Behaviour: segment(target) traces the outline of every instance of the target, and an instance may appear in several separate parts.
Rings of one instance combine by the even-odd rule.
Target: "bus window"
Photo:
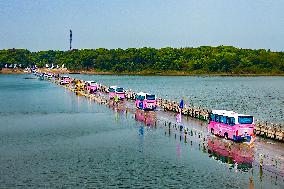
[[[225,124],[227,123],[227,116],[222,116],[221,122]]]
[[[238,119],[239,124],[252,124],[253,122],[253,116],[239,116]]]
[[[226,124],[230,125],[230,117],[227,117]]]
[[[228,117],[227,122],[230,126],[234,126],[235,124],[235,118],[233,117]]]
[[[219,119],[218,122],[221,123],[222,123],[223,116],[222,115],[218,115]]]
[[[149,100],[155,100],[155,95],[146,95],[146,99]]]
[[[109,92],[115,92],[115,89],[113,88],[109,88]]]
[[[210,117],[211,121],[215,121],[215,114],[212,114],[211,112]]]
[[[117,87],[116,92],[124,92],[124,89],[122,88],[118,88]]]
[[[219,116],[217,114],[215,117],[215,122],[219,122]]]
[[[142,101],[146,98],[143,96],[139,95],[135,98],[138,100]]]

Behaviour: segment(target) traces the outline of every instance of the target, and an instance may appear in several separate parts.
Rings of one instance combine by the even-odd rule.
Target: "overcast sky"
[[[222,45],[229,45],[244,48],[250,48],[257,49],[262,48],[277,51],[283,51],[284,45],[284,0],[73,0],[0,0],[0,49],[15,48],[25,48],[34,51],[51,49],[56,50],[67,50],[69,46],[69,29],[73,29],[73,47],[78,49],[87,48],[110,48],[151,47],[159,48],[164,47],[195,47],[203,45],[215,46]]]

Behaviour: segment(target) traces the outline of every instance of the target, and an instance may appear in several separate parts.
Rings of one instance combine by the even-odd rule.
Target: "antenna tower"
[[[72,30],[70,28],[70,51],[72,48]]]

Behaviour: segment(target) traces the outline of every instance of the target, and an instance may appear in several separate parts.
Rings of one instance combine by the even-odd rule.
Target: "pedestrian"
[[[117,106],[118,104],[119,99],[118,95],[116,95],[114,96],[114,100],[116,104]]]
[[[182,98],[180,101],[179,108],[182,110],[184,107],[184,100]]]

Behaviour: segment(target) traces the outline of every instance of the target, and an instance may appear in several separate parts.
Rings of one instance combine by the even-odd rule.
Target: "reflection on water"
[[[208,152],[210,155],[210,157],[212,157],[216,160],[226,163],[232,168],[234,167],[238,169],[243,171],[247,171],[251,169],[252,168],[252,164],[254,160],[254,152],[252,147],[248,145],[240,143],[234,143],[230,141],[225,141],[221,139],[218,138],[208,137],[207,141],[208,147]]]
[[[180,143],[177,143],[176,148],[176,153],[178,158],[182,157],[181,156],[181,148]]]
[[[139,134],[142,138],[144,134],[144,128],[145,127],[141,126],[139,128]]]
[[[143,123],[147,126],[156,126],[156,118],[157,120],[156,115],[157,117],[156,112],[150,111],[146,111],[138,109],[136,109],[135,114],[135,120]]]

